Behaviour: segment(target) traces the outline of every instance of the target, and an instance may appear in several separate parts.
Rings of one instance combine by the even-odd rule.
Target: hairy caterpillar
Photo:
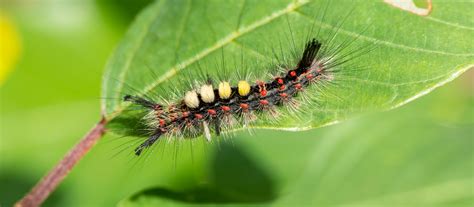
[[[137,96],[125,95],[124,100],[143,106],[149,111],[146,117],[146,124],[152,132],[147,140],[135,148],[135,154],[140,155],[144,149],[150,147],[162,136],[177,137],[195,137],[202,135],[211,142],[211,132],[220,136],[222,129],[228,130],[235,125],[247,126],[256,119],[255,113],[268,114],[274,118],[278,118],[278,108],[286,105],[296,108],[298,104],[295,98],[301,94],[311,85],[322,81],[331,79],[331,70],[335,66],[329,57],[317,56],[323,44],[315,39],[311,39],[307,43],[296,66],[285,68],[286,72],[276,75],[273,79],[265,81],[257,80],[255,84],[250,84],[248,80],[239,80],[236,86],[232,86],[228,81],[215,82],[211,77],[199,87],[186,92],[183,98],[169,105],[165,105]]]
[[[160,90],[156,89],[148,94],[135,95],[131,92],[122,94],[123,101],[131,103],[142,108],[145,113],[140,115],[148,138],[135,148],[135,155],[140,155],[142,151],[164,138],[173,139],[194,138],[203,135],[207,141],[211,141],[211,134],[221,135],[238,128],[251,128],[253,123],[262,119],[269,120],[268,123],[283,119],[289,116],[297,116],[302,113],[308,113],[301,106],[319,107],[311,104],[326,91],[320,90],[341,80],[341,73],[359,69],[354,64],[349,67],[348,63],[356,57],[368,52],[369,47],[352,47],[350,51],[346,50],[358,37],[350,37],[341,42],[333,41],[338,34],[337,29],[350,16],[349,12],[332,33],[320,34],[321,27],[317,32],[313,31],[315,25],[309,25],[312,29],[305,34],[305,38],[295,35],[289,26],[289,41],[293,51],[283,51],[278,55],[273,51],[276,58],[269,66],[265,75],[259,75],[255,78],[250,78],[251,71],[244,71],[240,74],[243,62],[233,69],[223,68],[239,75],[217,74],[208,74],[205,69],[199,68],[201,74],[184,76],[184,82],[189,82],[191,86],[188,91],[176,86],[182,84],[182,80],[170,84],[171,88]],[[169,89],[174,90],[173,95],[165,98],[153,96],[157,94],[166,94]],[[289,113],[282,113],[283,108],[288,109]],[[321,18],[324,18],[326,11],[324,11]],[[327,9],[327,5],[321,9]]]

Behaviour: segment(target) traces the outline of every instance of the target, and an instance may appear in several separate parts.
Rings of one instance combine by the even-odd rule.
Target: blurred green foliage
[[[78,165],[45,204],[45,206],[112,206],[119,203],[124,206],[163,204],[176,205],[195,203],[272,204],[276,205],[303,204],[345,204],[349,205],[388,204],[403,206],[468,206],[474,202],[473,105],[472,71],[468,71],[461,78],[406,106],[392,111],[359,117],[338,125],[304,132],[286,132],[259,130],[251,136],[243,131],[231,140],[212,145],[204,145],[196,139],[191,153],[190,141],[180,145],[156,146],[154,152],[138,159],[131,155],[133,139],[106,136]],[[100,118],[100,84],[102,71],[106,60],[130,21],[128,16],[123,21],[110,17],[117,14],[115,6],[103,2],[98,11],[95,2],[87,1],[55,2],[5,7],[20,28],[23,50],[20,62],[0,91],[1,110],[0,119],[0,204],[7,207],[23,196],[78,140]],[[56,10],[69,11],[60,13],[64,21],[53,21]]]

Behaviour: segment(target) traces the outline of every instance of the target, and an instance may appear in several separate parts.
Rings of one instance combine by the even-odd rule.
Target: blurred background
[[[47,201],[44,206],[126,206],[158,204],[215,203],[287,205],[291,204],[378,205],[390,203],[405,206],[468,206],[474,203],[474,85],[474,72],[470,70],[458,79],[407,105],[389,112],[365,115],[334,126],[297,133],[257,130],[255,134],[239,133],[231,140],[208,146],[195,141],[193,149],[184,144],[176,154],[173,147],[139,160],[119,150],[131,150],[128,140],[108,135],[85,157]],[[100,88],[102,72],[107,59],[138,11],[148,4],[150,0],[95,0],[28,0],[10,1],[1,2],[0,13],[0,136],[0,206],[10,206],[24,195],[100,118]]]

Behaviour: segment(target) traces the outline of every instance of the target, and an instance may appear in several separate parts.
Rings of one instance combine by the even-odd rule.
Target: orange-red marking
[[[189,116],[189,112],[183,112],[182,115],[184,118],[188,117]]]
[[[203,117],[203,115],[199,114],[195,114],[194,116],[198,119],[202,119]]]
[[[290,76],[295,77],[296,76],[296,72],[295,71],[291,71],[290,74]]]
[[[245,110],[249,108],[248,105],[249,104],[241,103],[240,105],[240,109],[241,108]]]
[[[212,109],[208,109],[208,114],[212,115],[216,115],[218,113],[216,111]]]
[[[281,84],[279,85],[283,84],[284,84],[284,83],[283,79],[279,78],[277,80],[278,84]]]
[[[295,85],[295,87],[297,90],[301,90],[302,89],[302,85],[299,83]]]
[[[163,127],[165,124],[166,123],[165,120],[161,119],[159,121],[159,125]]]
[[[226,112],[231,110],[232,109],[228,106],[222,106],[221,109]]]

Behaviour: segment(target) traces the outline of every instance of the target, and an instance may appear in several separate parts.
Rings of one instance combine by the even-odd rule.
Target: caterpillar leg
[[[135,155],[138,156],[140,155],[143,150],[153,145],[159,138],[162,134],[162,132],[156,132],[156,133],[152,135],[145,141],[136,148],[135,149]]]

